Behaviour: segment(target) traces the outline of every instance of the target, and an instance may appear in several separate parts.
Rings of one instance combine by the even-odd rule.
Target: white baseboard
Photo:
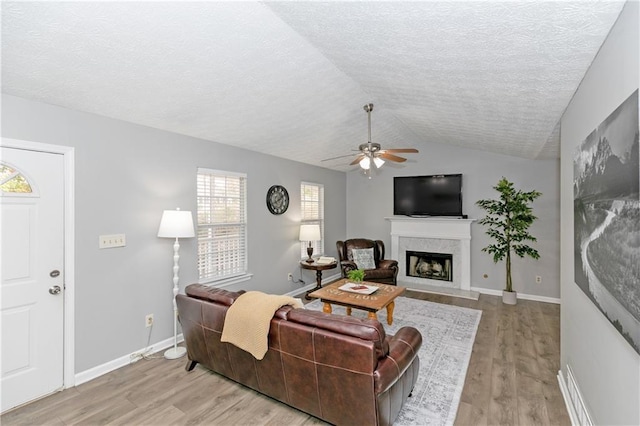
[[[308,284],[303,287],[291,291],[284,294],[285,296],[298,297],[302,295],[308,291],[314,288],[315,288],[315,283],[313,284]]]
[[[562,299],[543,296],[535,295],[522,294],[518,293],[518,298],[535,301],[557,304],[561,304],[561,300]]]
[[[76,374],[75,377],[75,386],[82,384],[115,370],[131,363],[136,354],[143,353],[155,353],[173,346],[173,338],[169,338],[154,344],[148,348],[144,348],[90,369]],[[543,302],[560,304],[560,299],[518,293],[518,298]],[[484,294],[502,296],[502,291],[498,290],[475,287],[471,287],[471,290]],[[287,295],[295,296],[314,288],[317,283],[313,282],[300,289],[289,292]],[[341,278],[341,275],[336,274],[322,279],[323,285],[333,282]],[[560,370],[559,375],[560,385],[564,395],[563,385],[564,381],[560,380],[562,373]],[[183,342],[183,337],[181,333],[178,337],[178,342]],[[568,400],[565,395],[565,402]],[[576,424],[572,419],[572,423]]]
[[[579,426],[577,422],[577,416],[570,399],[569,394],[567,387],[566,382],[563,375],[562,370],[559,370],[557,376],[558,381],[562,396],[565,403],[565,406],[569,415],[572,426]]]
[[[325,276],[322,280],[322,284],[325,285],[338,280],[342,278],[341,274],[339,273],[326,277]]]
[[[537,301],[546,303],[561,304],[561,299],[543,296],[526,294],[518,292],[518,299]],[[472,296],[466,298],[477,300],[477,297],[473,296],[474,292],[502,297],[502,290],[489,289],[478,287],[471,287],[469,292]],[[316,284],[314,280],[312,283],[308,284],[301,288],[289,292],[284,295],[286,295],[295,297],[316,287]],[[331,276],[323,278],[322,283],[323,286],[342,278],[340,274],[335,274]],[[420,287],[403,284],[413,290],[419,291],[422,290]],[[452,296],[456,296],[458,294],[450,294],[453,292],[447,292],[445,288],[442,293],[438,293]],[[462,298],[466,296],[458,296]]]
[[[570,367],[567,365],[568,376],[566,380],[561,369],[557,376],[560,388],[572,425],[577,426],[593,426],[593,422],[587,410],[583,399]]]
[[[154,344],[148,348],[142,348],[129,354],[90,369],[76,374],[75,377],[75,386],[85,383],[110,372],[132,363],[132,359],[136,359],[135,355],[142,353],[155,353],[171,347],[174,343],[174,338],[171,337],[160,342]],[[178,334],[178,342],[183,342],[183,334]]]
[[[315,280],[308,284],[303,287],[296,289],[284,294],[285,295],[294,297],[299,296],[304,293],[315,288],[316,286],[316,282]],[[330,276],[322,278],[322,284],[323,286],[342,278],[340,274],[335,274]]]
[[[535,295],[531,295],[518,292],[517,297],[519,299],[537,301],[546,303],[561,304],[561,299],[543,296]],[[489,289],[477,287],[471,287],[471,289],[480,293],[502,297],[502,290]]]

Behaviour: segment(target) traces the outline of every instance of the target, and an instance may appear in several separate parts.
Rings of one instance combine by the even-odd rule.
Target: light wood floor
[[[325,424],[319,420],[210,372],[199,366],[190,373],[184,371],[185,359],[170,361],[160,358],[140,361],[76,387],[55,394],[9,412],[0,417],[1,425],[202,425],[292,425]],[[559,305],[520,300],[516,306],[503,305],[499,297],[482,295],[478,301],[409,291],[407,296],[442,303],[479,309],[483,311],[455,424],[460,425],[571,425],[556,378],[559,367]]]

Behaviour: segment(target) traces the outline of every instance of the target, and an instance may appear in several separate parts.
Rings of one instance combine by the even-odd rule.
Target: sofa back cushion
[[[222,289],[207,286],[199,284],[190,284],[185,289],[185,293],[189,296],[197,299],[220,303],[226,306],[230,306],[235,300],[235,299],[246,291],[242,290],[238,292],[233,292]]]
[[[376,360],[388,355],[388,346],[384,329],[382,325],[377,321],[346,316],[328,315],[322,312],[303,309],[292,309],[287,316],[288,321],[336,333],[347,338],[355,338],[360,339],[366,342],[371,342],[375,351]]]

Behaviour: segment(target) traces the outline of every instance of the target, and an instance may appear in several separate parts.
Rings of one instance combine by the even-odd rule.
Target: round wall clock
[[[269,188],[267,193],[266,200],[267,206],[270,212],[275,215],[279,215],[284,213],[288,209],[289,201],[289,196],[287,190],[283,186],[279,185],[274,185]]]

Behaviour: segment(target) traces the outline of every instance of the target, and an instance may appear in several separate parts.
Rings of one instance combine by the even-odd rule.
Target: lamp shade
[[[376,168],[380,168],[385,162],[382,158],[376,157],[373,159],[374,165],[375,163]]]
[[[165,210],[163,213],[158,233],[158,237],[179,238],[194,237],[195,235],[191,211],[182,211],[178,209],[176,210]]]
[[[362,160],[360,160],[359,164],[362,169],[367,170],[370,168],[371,161],[370,158],[365,156]]]
[[[309,225],[301,225],[300,228],[299,241],[317,241],[321,240],[320,228],[318,224],[311,224]]]

